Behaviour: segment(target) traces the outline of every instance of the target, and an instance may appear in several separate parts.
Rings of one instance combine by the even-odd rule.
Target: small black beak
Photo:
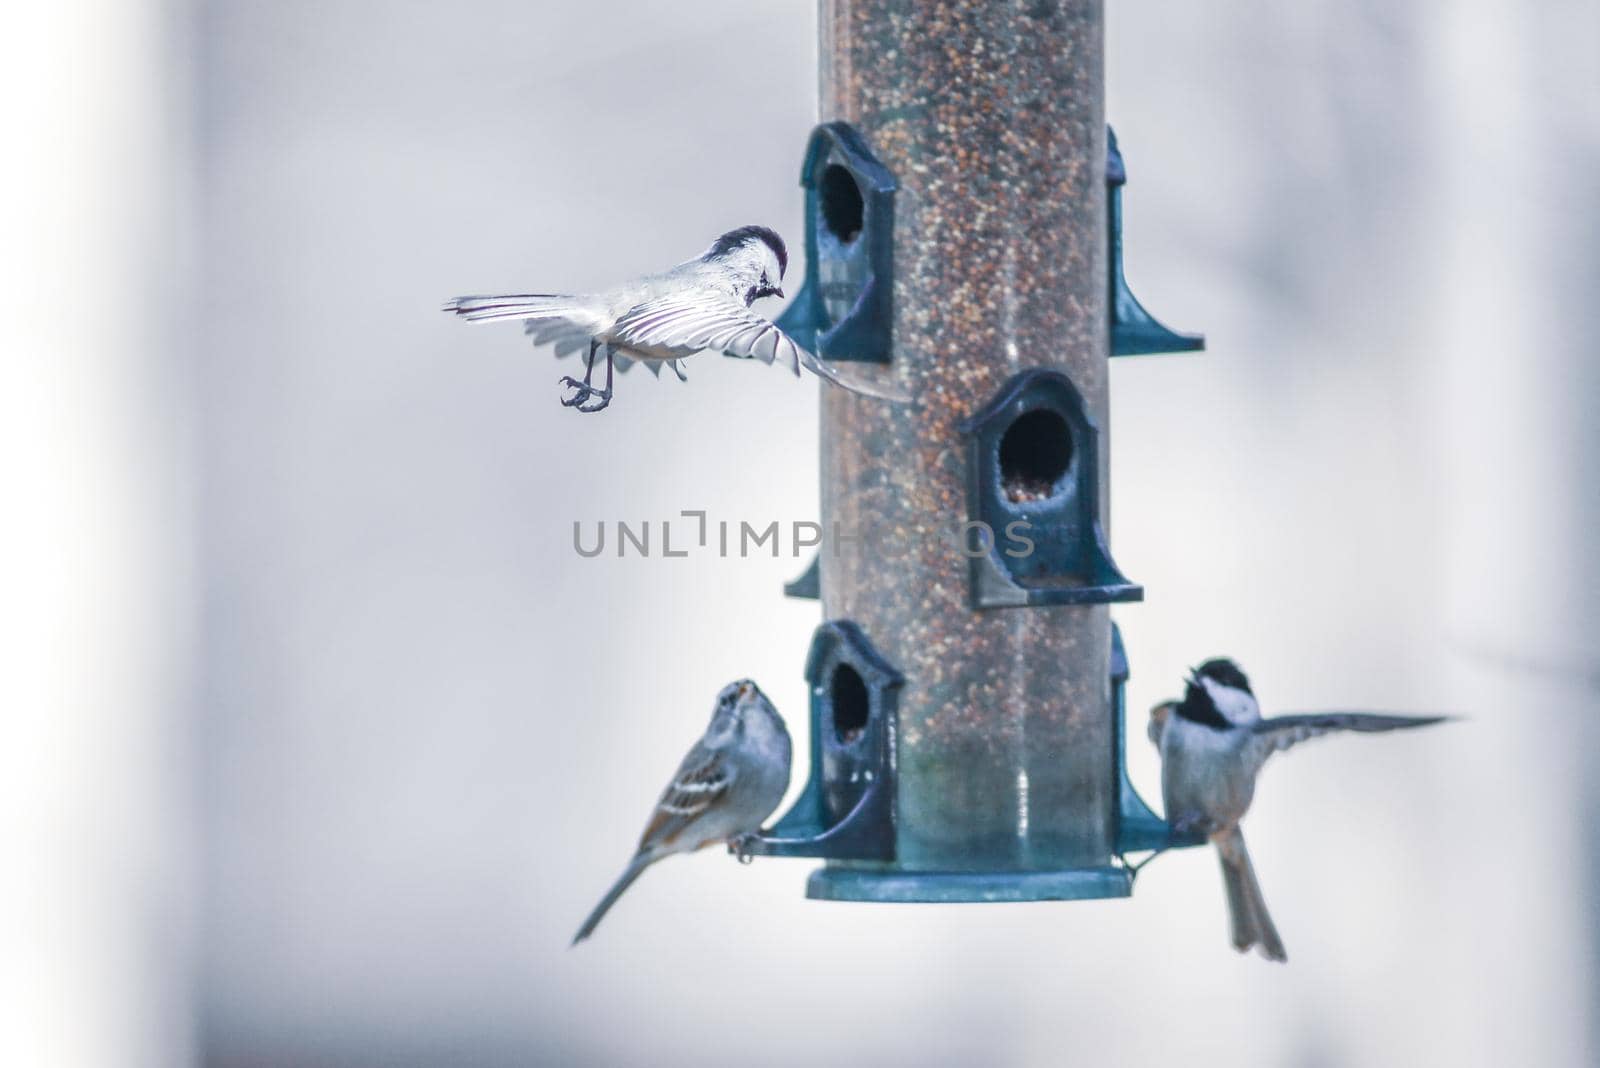
[[[785,295],[780,287],[774,287],[771,292],[774,295],[780,299],[783,299]]]

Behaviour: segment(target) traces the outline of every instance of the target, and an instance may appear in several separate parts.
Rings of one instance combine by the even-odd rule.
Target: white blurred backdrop
[[[1132,656],[1135,717],[1207,654],[1236,655],[1271,710],[1338,706],[1460,711],[1467,721],[1413,736],[1319,741],[1269,765],[1246,831],[1292,963],[1283,968],[1232,953],[1215,859],[1195,849],[1153,863],[1132,900],[1020,906],[891,907],[806,902],[806,862],[681,858],[644,877],[587,946],[566,949],[573,928],[626,859],[650,804],[727,679],[750,674],[803,725],[802,663],[817,607],[779,596],[804,559],[578,559],[571,522],[659,519],[696,507],[732,521],[815,518],[817,386],[753,364],[692,360],[689,385],[628,374],[606,416],[577,417],[556,405],[558,366],[508,326],[468,328],[437,312],[457,292],[592,287],[691,255],[722,230],[758,220],[800,240],[799,154],[815,117],[815,11],[809,3],[199,2],[129,0],[22,8],[0,56],[8,142],[0,396],[6,542],[3,932],[9,1015],[0,1062],[22,1065],[1031,1064],[1586,1065],[1600,1057],[1600,791],[1586,773],[1600,742],[1600,574],[1590,533],[1600,515],[1600,309],[1600,9],[1586,3],[1115,4],[1108,25],[1109,110],[1128,161],[1126,246],[1133,289],[1170,325],[1208,334],[1204,356],[1119,360],[1112,373],[1115,555],[1148,600],[1116,610]],[[1134,776],[1154,798],[1157,768],[1135,722]]]

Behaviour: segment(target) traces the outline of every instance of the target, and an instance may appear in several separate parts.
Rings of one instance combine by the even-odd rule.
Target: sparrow
[[[778,807],[790,780],[791,741],[782,717],[754,682],[747,679],[728,684],[718,695],[709,725],[701,739],[692,747],[656,804],[632,860],[580,927],[571,945],[586,940],[613,905],[647,867],[670,854],[691,852],[716,843],[738,844],[739,840],[758,832],[764,820]]]
[[[1230,915],[1233,946],[1242,953],[1255,945],[1267,960],[1287,961],[1284,945],[1270,917],[1238,824],[1250,806],[1258,772],[1271,754],[1305,740],[1335,731],[1379,732],[1427,726],[1450,718],[1443,716],[1405,716],[1351,712],[1330,712],[1263,718],[1247,677],[1232,660],[1221,658],[1206,661],[1190,673],[1183,700],[1162,702],[1151,709],[1148,734],[1161,753],[1163,795],[1167,821],[1178,832],[1203,834],[1217,847]]]
[[[573,392],[561,404],[588,413],[605,409],[612,399],[613,367],[625,371],[637,360],[658,376],[664,363],[685,381],[681,360],[702,350],[716,350],[733,357],[759,359],[768,364],[781,359],[799,376],[801,367],[850,392],[894,401],[904,398],[840,380],[834,369],[805,349],[766,318],[749,309],[753,301],[770,296],[783,297],[781,283],[789,258],[782,238],[770,228],[750,224],[719,236],[702,254],[657,274],[647,275],[598,294],[532,294],[458,297],[446,303],[443,309],[471,322],[522,320],[535,345],[552,344],[559,358],[589,345],[583,381],[565,375],[559,382]],[[603,349],[607,380],[603,389],[591,385],[595,362]]]

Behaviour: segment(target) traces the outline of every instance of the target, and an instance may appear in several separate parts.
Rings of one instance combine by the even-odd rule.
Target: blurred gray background
[[[1588,409],[1600,392],[1600,8],[1583,2],[1113,4],[1108,25],[1109,110],[1128,161],[1126,248],[1133,288],[1169,325],[1207,333],[1206,355],[1119,361],[1112,371],[1116,559],[1149,596],[1116,612],[1131,650],[1133,710],[1173,693],[1184,667],[1217,652],[1239,657],[1271,710],[1331,706],[1458,710],[1469,721],[1417,736],[1323,740],[1270,764],[1246,831],[1292,963],[1278,968],[1229,949],[1215,858],[1198,849],[1158,860],[1132,900],[1022,906],[891,907],[806,902],[802,860],[739,865],[711,852],[652,870],[582,950],[566,950],[574,926],[624,862],[657,792],[729,678],[752,675],[798,723],[814,605],[778,595],[804,559],[577,559],[571,523],[666,518],[691,507],[734,521],[815,517],[816,384],[752,364],[693,360],[687,386],[630,373],[605,417],[577,418],[556,405],[558,366],[508,325],[467,329],[436,310],[457,292],[589,287],[692,255],[723,229],[758,220],[800,240],[799,154],[815,117],[815,10],[808,3],[139,2],[29,10],[6,47],[6,117],[27,158],[1,211],[21,242],[5,276],[4,480],[19,496],[3,559],[14,739],[5,758],[9,1004],[5,1064],[293,1066],[1160,1063],[1239,1065],[1587,1065],[1600,1058],[1600,791],[1587,774],[1598,744],[1600,432]],[[1134,726],[1133,774],[1156,797],[1155,760]]]

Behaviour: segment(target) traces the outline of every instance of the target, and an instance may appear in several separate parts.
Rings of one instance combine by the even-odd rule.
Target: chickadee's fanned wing
[[[721,751],[706,747],[703,743],[697,743],[686,757],[661,797],[641,837],[638,851],[670,850],[679,836],[703,814],[723,799],[734,779],[734,770],[724,758]]]
[[[1354,712],[1322,712],[1281,716],[1261,720],[1250,726],[1251,736],[1247,744],[1246,756],[1257,770],[1272,753],[1289,748],[1305,740],[1338,731],[1373,733],[1428,726],[1447,720],[1447,716],[1409,716]]]
[[[682,357],[708,348],[736,358],[758,359],[768,364],[781,361],[798,376],[802,367],[846,391],[885,400],[904,402],[903,395],[842,379],[832,367],[809,352],[769,320],[731,298],[702,292],[673,295],[641,304],[620,317],[612,332],[619,344]]]
[[[768,364],[780,359],[799,375],[803,349],[773,323],[732,299],[704,293],[687,293],[664,297],[638,305],[620,317],[611,332],[618,344],[647,351],[668,353],[681,357],[710,348],[734,357],[759,359]]]
[[[909,399],[908,395],[898,391],[846,380],[839,376],[831,365],[802,348],[800,352],[800,361],[804,367],[833,385],[850,393],[896,403],[906,403]]]

